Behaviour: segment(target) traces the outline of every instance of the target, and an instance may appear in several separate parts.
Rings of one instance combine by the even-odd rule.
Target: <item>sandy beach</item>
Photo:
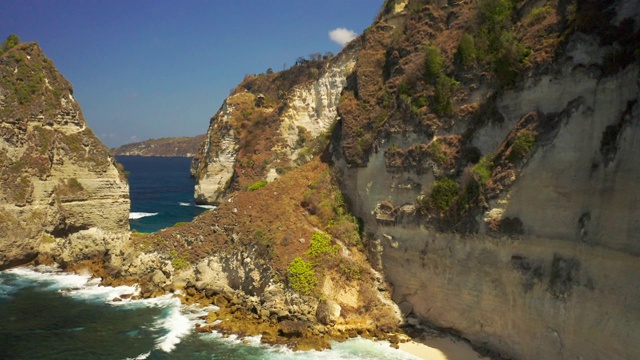
[[[443,337],[441,338],[423,338],[415,339],[411,341],[399,344],[399,349],[423,359],[434,360],[489,360],[489,358],[483,357],[476,352],[466,343],[462,341],[458,341],[450,338]]]

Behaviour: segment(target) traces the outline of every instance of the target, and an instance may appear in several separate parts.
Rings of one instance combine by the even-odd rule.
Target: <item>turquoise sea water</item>
[[[105,287],[99,285],[99,280],[86,276],[63,273],[52,267],[25,267],[0,272],[0,360],[25,359],[63,359],[67,360],[108,359],[122,360],[127,359],[303,359],[320,360],[339,359],[404,360],[417,359],[411,355],[391,348],[388,343],[357,339],[332,344],[332,349],[320,352],[293,352],[285,348],[262,345],[257,337],[245,339],[223,338],[219,333],[199,334],[193,331],[196,323],[201,322],[208,309],[182,306],[178,299],[168,296],[153,299],[131,300],[124,295],[134,294],[139,290],[135,287]],[[133,211],[153,215],[131,220],[131,227],[141,231],[151,231],[170,226],[179,221],[188,221],[206,209],[197,208],[191,201],[193,182],[188,172],[190,158],[159,158],[119,157],[129,174]]]

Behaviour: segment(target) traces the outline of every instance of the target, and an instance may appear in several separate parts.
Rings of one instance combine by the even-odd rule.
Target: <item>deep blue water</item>
[[[207,209],[195,205],[193,198],[195,181],[190,175],[189,169],[191,158],[181,157],[152,157],[130,156],[117,156],[116,160],[122,164],[127,172],[130,190],[131,206],[130,225],[131,229],[140,232],[153,232],[173,225],[178,222],[190,221],[195,217]]]
[[[286,348],[261,345],[258,338],[240,339],[224,338],[219,334],[198,334],[192,329],[210,309],[190,308],[181,305],[179,299],[168,296],[154,299],[130,300],[122,295],[138,292],[136,287],[99,287],[99,280],[83,276],[63,273],[54,268],[40,267],[28,267],[0,271],[0,360],[26,359],[33,360],[72,360],[177,359],[181,360],[218,359],[275,359],[327,359],[416,360],[413,356],[391,348],[388,343],[357,339],[333,344],[333,349],[321,352],[292,352]],[[158,214],[131,220],[131,228],[143,232],[151,232],[184,221],[188,221],[205,210],[194,206],[192,199],[194,180],[189,177],[189,158],[117,157],[128,172],[133,214]],[[122,296],[124,301],[113,301]]]

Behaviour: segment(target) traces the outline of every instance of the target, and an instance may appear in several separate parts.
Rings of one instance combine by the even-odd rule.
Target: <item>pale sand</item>
[[[448,338],[428,338],[424,339],[416,339],[420,342],[412,341],[399,344],[399,349],[423,359],[434,360],[484,360],[489,358],[481,356],[477,353],[466,343]]]

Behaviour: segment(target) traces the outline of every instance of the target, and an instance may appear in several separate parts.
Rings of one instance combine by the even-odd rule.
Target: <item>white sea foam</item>
[[[136,295],[140,292],[138,286],[124,286],[112,287],[99,285],[100,279],[92,278],[88,275],[81,275],[66,273],[54,267],[40,266],[36,267],[24,267],[7,270],[8,273],[12,273],[25,280],[12,282],[12,287],[22,287],[34,282],[42,283],[46,289],[58,291],[62,294],[79,300],[104,302],[113,306],[119,306],[131,308],[154,307],[163,308],[162,314],[155,320],[155,327],[162,331],[163,335],[156,340],[156,348],[166,352],[171,352],[184,336],[191,332],[196,322],[203,316],[207,314],[207,308],[198,310],[182,306],[179,299],[170,295],[154,298],[133,300],[128,296],[122,295]],[[146,359],[151,352],[139,355],[134,359]],[[118,301],[112,301],[118,297]]]
[[[86,285],[90,279],[90,276],[67,273],[62,272],[58,268],[50,266],[40,266],[36,267],[32,267],[14,268],[6,271],[12,273],[30,281],[45,282],[45,288],[49,290],[63,290],[78,289]]]
[[[146,352],[148,353],[141,354],[137,356],[134,358],[127,358],[124,360],[144,360],[148,358],[150,356],[151,352]]]
[[[157,212],[153,213],[139,212],[130,212],[129,217],[129,219],[139,219],[141,218],[154,216],[159,214]]]
[[[217,206],[213,205],[196,205],[196,206],[201,208],[206,209],[212,210],[217,208]]]
[[[320,360],[360,360],[364,359],[375,360],[419,360],[419,358],[403,351],[392,348],[388,342],[384,341],[375,341],[364,339],[359,337],[342,342],[331,342],[332,349],[321,351],[294,351],[285,346],[273,346],[260,343],[260,336],[240,338],[234,335],[225,338],[220,334],[215,332],[208,334],[201,334],[202,338],[209,341],[222,342],[230,347],[243,346],[248,346],[258,348],[268,354],[265,358],[271,360],[299,359]]]
[[[191,203],[187,202],[179,202],[179,205],[182,206],[191,206]]]
[[[176,298],[171,298],[170,300],[173,304],[165,309],[162,317],[156,322],[156,326],[169,331],[166,334],[156,340],[156,347],[166,352],[171,352],[184,336],[190,333],[193,328],[191,322],[187,316],[181,312],[180,300]]]

